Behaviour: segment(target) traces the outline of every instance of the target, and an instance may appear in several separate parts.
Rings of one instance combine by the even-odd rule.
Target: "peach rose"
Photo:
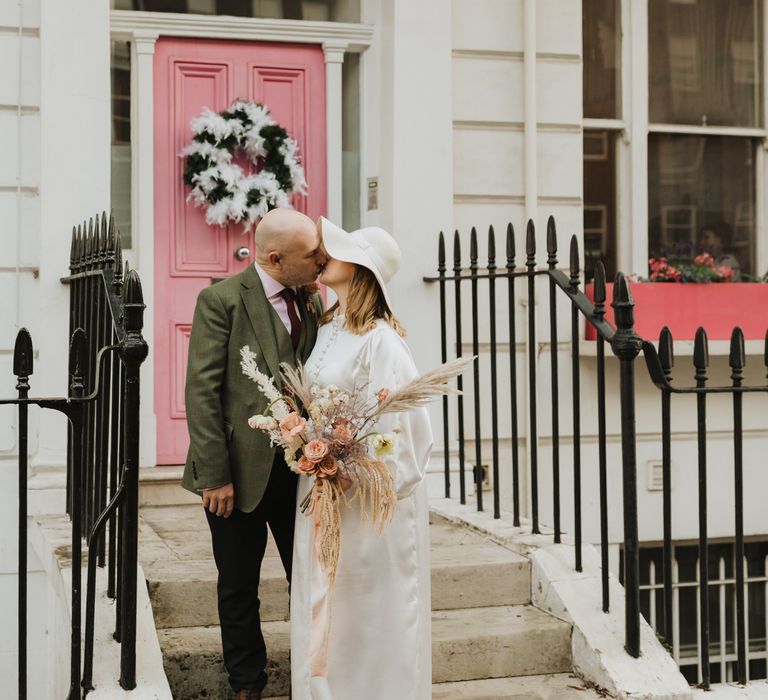
[[[331,455],[327,455],[321,462],[316,465],[318,470],[316,475],[320,478],[333,477],[338,471],[338,463],[335,457]]]
[[[314,462],[310,461],[306,456],[301,456],[298,461],[297,466],[299,473],[304,474],[308,476],[315,474],[318,470],[318,465]]]
[[[311,462],[316,464],[322,460],[329,453],[331,445],[327,440],[320,438],[318,439],[314,439],[305,445],[303,452],[305,457]]]
[[[333,428],[333,432],[334,440],[341,444],[348,444],[354,441],[354,434],[349,425],[340,424]]]
[[[299,435],[305,428],[307,421],[296,412],[291,412],[280,421],[279,426],[283,440],[289,440]]]
[[[388,398],[390,394],[390,390],[386,388],[381,388],[377,393],[377,397],[379,402],[383,402],[384,401]]]

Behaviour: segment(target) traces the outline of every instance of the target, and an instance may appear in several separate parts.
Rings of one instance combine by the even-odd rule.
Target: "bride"
[[[384,459],[393,475],[398,499],[393,518],[381,534],[368,523],[361,524],[358,501],[342,514],[340,555],[332,596],[328,578],[317,561],[313,542],[314,518],[305,516],[297,507],[291,598],[292,699],[296,700],[426,700],[431,699],[431,616],[428,511],[424,473],[432,445],[432,435],[426,408],[418,408],[404,413],[382,416],[375,428],[380,433],[398,432],[393,453]],[[317,341],[305,368],[311,382],[325,386],[335,385],[348,392],[363,389],[373,395],[383,389],[395,390],[417,377],[417,371],[392,307],[386,286],[398,269],[401,255],[398,245],[387,232],[374,226],[348,233],[321,216],[319,224],[325,248],[330,258],[319,279],[336,293],[338,300],[321,318]],[[311,488],[311,479],[301,479],[297,497],[300,504]],[[323,632],[330,623],[328,638]]]

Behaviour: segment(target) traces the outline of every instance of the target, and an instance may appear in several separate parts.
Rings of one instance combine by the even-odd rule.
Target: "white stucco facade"
[[[515,224],[518,266],[524,261],[526,219],[535,220],[540,264],[545,260],[546,220],[554,214],[560,232],[561,264],[566,264],[569,235],[583,236],[581,1],[573,0],[362,0],[361,23],[371,31],[360,52],[360,157],[361,223],[380,225],[393,232],[403,248],[403,267],[391,294],[419,366],[426,369],[440,362],[438,288],[421,280],[437,270],[437,232],[460,230],[465,259],[472,225],[480,231],[480,260],[484,260],[488,225],[496,227],[498,259],[503,260],[503,235],[507,222]],[[152,46],[157,34],[150,28],[126,34],[125,22],[115,23],[104,0],[7,0],[0,5],[0,151],[0,251],[0,394],[12,397],[15,383],[11,370],[14,337],[21,325],[30,328],[36,350],[32,395],[62,395],[66,390],[68,292],[59,279],[67,274],[71,226],[110,206],[110,35],[132,39],[132,129],[143,138],[133,165],[133,245],[125,254],[142,278],[147,309],[144,328],[151,352],[143,370],[141,466],[155,466],[152,378],[153,308],[164,302],[154,295],[152,169],[145,159],[152,148]],[[518,306],[520,451],[524,483],[531,447],[526,438],[528,388],[523,378],[529,352],[536,355],[542,384],[538,387],[540,503],[543,521],[550,514],[550,351],[544,285],[537,308],[539,336],[531,346],[525,342],[525,305]],[[646,152],[635,144],[646,126],[632,122],[620,151],[622,216],[619,262],[629,272],[639,272],[647,259],[647,239],[632,233],[647,224],[647,203],[637,182],[647,177]],[[60,415],[34,410],[31,418],[32,512],[62,511],[66,426]],[[661,459],[659,396],[638,363],[638,488],[641,540],[654,543],[661,539],[661,492],[647,489],[649,465]],[[16,599],[16,413],[0,406],[0,478],[6,486],[0,494],[0,597]],[[674,423],[673,490],[676,538],[697,537],[695,415],[690,403],[680,402]],[[712,402],[710,409],[710,536],[732,537],[732,482],[729,404]],[[582,344],[582,448],[585,540],[598,541],[595,353],[588,342]],[[761,464],[767,430],[758,399],[747,399],[745,457],[748,481],[745,530],[749,535],[766,535],[768,528],[759,501],[768,481]],[[621,471],[617,384],[611,383],[608,398],[610,538],[616,546],[621,540]],[[563,528],[571,528],[571,391],[567,391],[560,405]],[[0,678],[15,677],[15,611],[9,604],[0,613]],[[509,400],[500,399],[503,508],[511,509]],[[560,305],[560,386],[570,387],[569,307]],[[646,80],[635,34],[628,32],[624,53],[632,79]],[[728,381],[724,344],[714,344],[712,378]],[[429,478],[434,494],[442,491],[442,448],[439,444]],[[481,325],[482,385],[488,387],[488,327]],[[748,381],[760,382],[765,373],[751,343]],[[367,178],[378,178],[378,208],[367,210]],[[625,0],[625,12],[642,30],[642,2]],[[500,373],[499,397],[509,397],[509,375]],[[345,47],[327,39],[328,54],[338,60]],[[490,456],[490,427],[485,413],[483,453]],[[334,183],[328,204],[339,212],[338,181]],[[637,99],[643,90],[626,84],[625,100]],[[338,150],[340,135],[331,123],[328,143]],[[441,435],[439,406],[434,407],[436,435]],[[507,318],[500,291],[499,319]],[[327,75],[339,88],[333,66]],[[467,411],[467,431],[472,432],[472,415]],[[608,360],[613,379],[616,361]]]

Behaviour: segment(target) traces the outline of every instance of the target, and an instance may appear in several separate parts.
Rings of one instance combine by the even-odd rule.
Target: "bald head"
[[[314,222],[304,214],[292,209],[278,208],[270,211],[262,218],[255,231],[255,244],[257,255],[261,261],[261,256],[265,257],[272,251],[283,253],[295,245],[299,239],[316,236],[317,232]]]
[[[275,279],[286,286],[300,286],[314,281],[327,258],[321,250],[321,238],[314,222],[306,215],[293,209],[279,208],[267,213],[257,226],[254,239],[257,263]]]

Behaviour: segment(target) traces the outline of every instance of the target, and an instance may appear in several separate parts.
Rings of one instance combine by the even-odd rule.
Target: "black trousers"
[[[273,534],[289,583],[291,574],[297,476],[289,470],[281,456],[275,459],[264,496],[254,511],[247,513],[235,509],[228,519],[206,512],[212,538],[213,552],[218,571],[218,605],[221,630],[224,663],[229,675],[229,682],[235,692],[245,689],[262,691],[267,681],[266,665],[267,659],[266,648],[260,625],[260,603],[258,595],[261,565],[267,542],[267,525]]]

